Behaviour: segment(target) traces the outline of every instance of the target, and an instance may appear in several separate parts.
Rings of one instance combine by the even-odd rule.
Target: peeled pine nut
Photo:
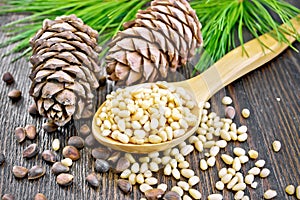
[[[265,199],[271,199],[275,197],[276,195],[277,197],[277,192],[274,190],[269,189],[269,190],[266,191],[263,196]]]

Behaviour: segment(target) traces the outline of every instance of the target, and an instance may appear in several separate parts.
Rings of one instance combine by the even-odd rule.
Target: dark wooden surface
[[[233,104],[238,114],[234,120],[238,125],[243,124],[248,126],[249,137],[246,143],[231,142],[226,149],[221,151],[232,153],[233,146],[240,146],[246,149],[254,149],[259,151],[259,158],[266,160],[266,167],[271,170],[271,175],[266,179],[255,178],[259,185],[256,190],[247,187],[246,192],[252,200],[261,199],[264,191],[270,188],[277,190],[278,194],[276,199],[280,200],[297,198],[287,196],[283,189],[289,184],[300,185],[300,179],[300,58],[300,54],[292,50],[288,49],[274,60],[233,83],[213,96],[211,100],[212,108],[218,115],[224,116],[224,107],[221,103],[221,99],[225,94],[233,97]],[[111,172],[99,175],[101,182],[100,187],[95,189],[88,186],[84,178],[93,168],[93,160],[91,156],[91,149],[87,148],[81,150],[81,159],[72,166],[71,173],[75,176],[74,183],[68,187],[60,187],[55,182],[55,177],[50,171],[50,166],[41,160],[41,155],[29,160],[23,159],[21,155],[24,148],[35,141],[40,147],[40,151],[51,148],[51,143],[54,138],[59,138],[63,147],[68,137],[77,134],[74,125],[70,124],[61,130],[51,134],[44,132],[41,127],[45,119],[37,117],[32,117],[28,114],[27,110],[32,101],[28,93],[31,82],[28,77],[30,70],[30,65],[25,58],[11,64],[16,55],[0,58],[0,75],[9,70],[15,78],[16,82],[9,86],[1,81],[0,86],[0,151],[6,155],[6,163],[0,167],[0,196],[6,193],[13,193],[16,200],[31,200],[37,192],[42,192],[51,200],[57,200],[74,199],[78,200],[93,199],[105,199],[109,200],[118,199],[139,199],[142,195],[136,186],[130,195],[125,195],[117,189],[115,181],[119,177]],[[217,165],[205,172],[199,171],[199,159],[205,156],[194,152],[188,159],[201,180],[197,187],[203,195],[202,199],[207,199],[207,195],[215,192],[219,193],[214,187],[214,183],[218,180],[217,170],[225,166],[217,155]],[[16,179],[12,173],[12,166],[21,165],[29,168],[36,164],[45,166],[47,171],[45,176],[38,180],[30,181],[26,179]],[[37,126],[39,136],[33,141],[27,140],[21,144],[17,143],[14,136],[14,129],[19,126],[23,126],[27,124],[33,124]],[[9,100],[7,93],[14,88],[19,89],[24,93],[21,100],[15,103]],[[172,178],[163,176],[161,172],[155,175],[162,182],[168,183],[169,186],[177,184]],[[270,145],[276,139],[282,142],[282,150],[278,153],[274,153]],[[18,17],[13,15],[0,16],[0,26]],[[240,115],[242,108],[248,108],[251,112],[250,119],[243,119]],[[233,193],[224,189],[223,193],[226,200],[233,199]],[[7,53],[13,46],[0,49],[0,55]],[[243,173],[253,165],[252,161],[242,168]],[[100,88],[99,92],[102,100],[107,88]],[[0,33],[0,41],[8,39],[4,33]],[[300,44],[295,42],[295,47],[299,50]],[[296,5],[300,6],[299,2],[293,1]]]

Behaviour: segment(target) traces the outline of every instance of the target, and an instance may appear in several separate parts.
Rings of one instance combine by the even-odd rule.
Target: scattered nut
[[[116,151],[111,154],[113,155],[109,155],[111,156],[106,160],[109,161],[111,163],[116,163],[120,157],[121,155],[122,154],[118,151]]]
[[[43,150],[42,156],[43,160],[47,161],[45,162],[55,163],[57,160],[57,154],[54,152],[50,150],[45,150],[44,152]]]
[[[8,96],[11,100],[16,101],[20,99],[22,94],[23,93],[19,90],[13,89],[15,90],[10,91],[8,94]]]
[[[34,198],[34,200],[47,200],[46,196],[45,195],[41,193],[37,193]]]
[[[45,174],[46,171],[45,168],[38,166],[33,166],[30,170],[29,168],[28,175],[28,179],[30,180],[37,179],[41,177]]]
[[[222,200],[223,198],[224,197],[220,194],[211,194],[208,196],[208,200]]]
[[[92,134],[88,135],[85,139],[85,146],[89,147],[93,147],[96,143],[97,145],[97,142],[93,135],[94,134]]]
[[[129,160],[127,158],[123,157],[121,157],[118,161],[115,169],[117,173],[123,172],[125,170],[129,168],[130,164]]]
[[[254,150],[249,150],[248,153],[250,158],[253,159],[257,159],[258,157],[258,152]]]
[[[95,164],[95,171],[102,173],[105,173],[109,171],[110,167],[109,163],[107,161],[100,159],[96,159]]]
[[[260,177],[263,178],[265,178],[269,176],[270,172],[270,170],[266,168],[263,168],[260,173]]]
[[[145,191],[145,195],[147,199],[148,200],[157,200],[161,198],[163,196],[164,192],[164,191],[160,189],[159,189],[156,188],[152,189]]]
[[[90,133],[91,132],[89,126],[87,124],[83,124],[80,128],[79,130],[80,134],[84,137],[87,137]]]
[[[21,127],[17,127],[15,130],[15,134],[16,140],[20,143],[24,141],[26,137],[26,133],[25,129]]]
[[[118,181],[117,179],[117,184],[121,191],[122,191],[126,194],[129,194],[127,193],[131,192],[132,188],[132,186],[129,181],[123,179],[119,179]]]
[[[62,173],[58,175],[56,179],[56,181],[59,185],[63,186],[67,186],[71,184],[72,184],[74,177],[73,175],[65,173]]]
[[[108,148],[100,147],[99,148],[95,148],[92,150],[92,154],[93,158],[98,159],[100,159],[105,160],[109,158],[111,152],[110,151]]]
[[[26,136],[31,140],[35,139],[36,135],[36,127],[33,125],[27,125],[25,126]]]
[[[28,169],[24,167],[20,166],[14,166],[12,170],[13,173],[16,178],[24,178],[28,173]]]
[[[229,106],[227,107],[226,107],[225,111],[225,115],[227,118],[234,119],[236,111],[235,113],[235,111],[234,107],[230,106]]]
[[[64,165],[60,162],[56,162],[56,164],[55,162],[51,168],[52,173],[56,175],[61,174],[59,173],[64,173],[69,172],[69,167],[68,167]]]
[[[81,137],[77,136],[73,136],[69,138],[67,142],[67,143],[69,146],[73,146],[77,148],[78,149],[82,149],[84,146],[84,141]]]
[[[35,103],[34,103],[30,105],[28,109],[28,113],[31,115],[39,115],[39,112]]]
[[[298,185],[296,189],[296,198],[299,200],[300,198],[300,185]]]
[[[36,146],[38,145],[34,143],[30,145],[23,151],[23,157],[26,158],[31,158],[38,154],[39,150],[40,149]]]
[[[99,181],[96,173],[92,172],[93,173],[88,174],[86,178],[86,180],[90,185],[94,187],[98,187],[100,184],[100,182]]]
[[[13,194],[5,194],[2,196],[2,200],[14,200],[15,199]]]
[[[5,72],[2,77],[2,80],[7,84],[12,84],[14,82],[14,78],[10,72]]]
[[[47,122],[43,124],[42,127],[46,132],[50,133],[55,132],[58,128],[59,127],[55,124],[50,122]]]
[[[163,200],[181,200],[181,196],[176,192],[172,191],[167,191],[169,192],[166,192],[163,198]]]
[[[78,160],[80,158],[80,154],[77,148],[76,148],[72,146],[65,146],[63,149],[62,153],[65,158],[69,158],[73,160],[74,161]]]

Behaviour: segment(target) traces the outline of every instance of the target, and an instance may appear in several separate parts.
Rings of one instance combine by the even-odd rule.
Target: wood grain
[[[290,48],[269,63],[238,80],[219,92],[211,98],[212,110],[224,117],[224,107],[221,103],[221,99],[225,94],[233,97],[233,104],[237,112],[235,122],[239,125],[243,124],[248,126],[249,137],[246,143],[231,142],[226,149],[221,151],[231,154],[234,146],[240,146],[248,150],[254,149],[259,151],[259,158],[266,160],[266,167],[271,170],[271,175],[266,179],[256,179],[259,187],[255,190],[247,187],[246,193],[254,200],[261,199],[264,191],[270,188],[277,190],[279,196],[275,198],[279,200],[288,199],[292,200],[296,198],[285,195],[284,188],[289,184],[300,185],[300,71],[300,54]],[[68,137],[77,134],[76,126],[72,123],[52,134],[46,133],[41,128],[45,119],[37,117],[31,117],[27,112],[27,108],[33,102],[29,95],[30,81],[28,77],[30,70],[30,63],[24,58],[14,63],[10,62],[17,56],[15,55],[0,58],[0,75],[7,71],[12,73],[16,80],[15,84],[7,85],[1,81],[0,86],[0,124],[0,151],[6,155],[6,163],[0,167],[0,196],[6,193],[13,193],[17,200],[27,200],[32,199],[36,193],[41,192],[45,194],[49,200],[59,199],[63,200],[72,199],[80,200],[93,199],[106,200],[127,199],[140,199],[142,195],[136,186],[130,195],[125,195],[117,188],[116,183],[118,176],[111,172],[99,175],[101,186],[95,189],[88,186],[84,178],[93,168],[94,162],[91,156],[91,149],[85,147],[81,152],[82,158],[74,164],[70,172],[75,175],[74,183],[68,187],[60,187],[55,182],[55,177],[50,171],[50,166],[43,161],[40,155],[32,159],[24,160],[21,155],[24,148],[33,142],[28,140],[21,144],[17,143],[14,137],[14,131],[15,127],[35,124],[38,129],[38,138],[34,141],[40,146],[41,150],[49,149],[54,138],[59,138],[63,147]],[[211,193],[218,193],[213,184],[218,180],[217,171],[225,166],[218,155],[216,166],[204,172],[199,169],[199,160],[205,156],[194,151],[187,159],[191,164],[191,168],[195,170],[201,181],[196,187],[200,190],[204,199]],[[34,181],[22,180],[15,179],[11,172],[13,165],[21,165],[29,168],[37,164],[45,166],[47,170],[46,176]],[[13,104],[7,97],[7,93],[14,88],[20,89],[23,93],[22,99]],[[160,181],[168,184],[170,189],[172,185],[176,185],[176,181],[169,177],[164,177],[160,171],[156,176]],[[275,139],[281,141],[283,147],[279,153],[274,153],[270,145]],[[102,102],[107,91],[111,91],[112,85],[98,89],[99,100],[98,105]],[[0,17],[0,26],[22,16],[9,15]],[[248,108],[251,112],[250,119],[243,119],[240,115],[242,108]],[[226,200],[233,199],[233,193],[224,189],[223,194]],[[255,163],[251,161],[246,165],[241,169],[244,173]],[[7,53],[13,46],[0,49],[0,55]],[[7,38],[4,33],[0,33],[0,40],[4,42]],[[189,76],[191,71],[183,70],[184,76]],[[300,8],[299,1],[291,1]],[[300,44],[295,42],[295,47],[299,50]]]

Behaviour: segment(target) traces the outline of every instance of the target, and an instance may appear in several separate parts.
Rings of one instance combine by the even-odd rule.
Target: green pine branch
[[[200,21],[203,26],[202,30],[204,42],[204,50],[200,49],[201,56],[195,67],[196,70],[203,71],[236,46],[245,44],[244,31],[248,31],[253,37],[257,37],[262,34],[274,30],[274,35],[280,42],[287,42],[283,32],[286,31],[279,28],[279,24],[288,22],[288,20],[300,13],[299,9],[282,0],[193,0],[189,3],[195,9]],[[6,0],[5,5],[0,7],[0,15],[11,13],[27,13],[26,17],[7,24],[0,28],[10,35],[9,39],[1,43],[0,47],[2,47],[16,43],[17,44],[10,53],[23,52],[16,59],[21,57],[30,55],[29,39],[34,35],[37,30],[41,28],[42,22],[45,18],[53,19],[57,16],[75,14],[83,20],[87,24],[96,30],[100,33],[99,43],[102,47],[121,29],[124,22],[134,19],[138,10],[146,7],[151,0],[66,0],[61,2],[54,0]],[[277,23],[273,17],[274,13],[280,19]],[[103,51],[99,57],[105,56],[105,51]]]

